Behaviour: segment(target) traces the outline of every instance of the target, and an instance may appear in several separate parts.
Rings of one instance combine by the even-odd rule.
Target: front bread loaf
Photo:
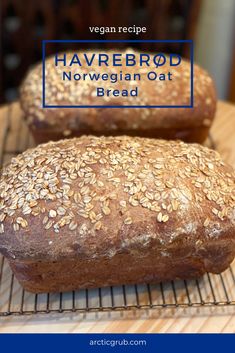
[[[0,252],[7,257],[16,276],[26,290],[37,292],[65,291],[74,289],[133,283],[146,283],[177,279],[197,278],[206,272],[219,273],[228,267],[235,255],[235,177],[232,168],[224,163],[217,152],[196,144],[186,144],[182,142],[126,137],[85,137],[51,142],[26,151],[12,160],[2,171],[0,181]]]
[[[42,65],[40,64],[29,72],[21,87],[20,94],[20,101],[27,122],[37,143],[68,137],[80,136],[86,134],[113,136],[126,135],[170,139],[181,139],[188,142],[203,142],[207,136],[215,114],[216,102],[216,95],[213,81],[207,72],[195,64],[193,78],[193,88],[194,108],[124,108],[120,109],[110,108],[42,108]],[[62,106],[79,105],[88,106],[95,105],[122,105],[131,106],[136,105],[147,106],[151,105],[180,106],[189,106],[191,94],[191,67],[189,62],[184,59],[178,67],[169,67],[169,61],[158,69],[150,63],[150,67],[122,67],[116,66],[100,67],[95,64],[88,68],[85,64],[80,67],[75,65],[67,68],[60,61],[56,67],[54,56],[47,59],[45,64],[46,78],[45,88],[46,104]],[[73,79],[62,81],[63,71],[71,73],[71,78],[75,74],[87,74],[92,73],[114,75],[122,72],[122,76],[129,73],[133,75],[137,73],[141,74],[141,80],[130,81],[120,80],[115,84],[108,81],[81,79],[77,81]],[[140,94],[136,97],[115,97],[111,96],[97,97],[96,92],[97,86],[106,89],[114,88],[120,90],[138,87]],[[172,81],[150,81],[145,77],[149,71],[160,72],[167,75],[169,71],[172,75]],[[82,64],[84,52],[91,60],[92,55],[98,55],[100,51],[94,50],[92,51],[81,51],[77,54]],[[123,61],[126,54],[130,52],[138,56],[139,52],[130,50],[122,51],[116,50],[123,54]],[[66,53],[67,63],[72,59],[74,53]],[[110,51],[101,51],[111,57],[114,52]],[[63,58],[62,52],[59,57]]]

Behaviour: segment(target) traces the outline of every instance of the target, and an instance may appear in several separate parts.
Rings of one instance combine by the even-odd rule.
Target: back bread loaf
[[[130,108],[115,109],[109,108],[42,108],[42,65],[40,64],[29,72],[21,87],[20,100],[25,117],[37,143],[68,137],[80,136],[84,134],[103,135],[109,136],[124,135],[171,139],[181,139],[188,142],[203,142],[207,136],[215,114],[216,102],[216,95],[213,81],[207,72],[195,64],[193,77],[194,83],[194,108],[140,108],[136,109]],[[95,64],[88,68],[84,65],[81,67],[74,65],[66,69],[60,61],[56,68],[54,56],[46,60],[46,102],[50,105],[83,105],[87,106],[96,105],[147,105],[186,106],[190,105],[191,88],[190,84],[191,68],[190,63],[184,59],[178,67],[169,67],[169,60],[164,66],[157,68],[150,63],[150,67],[121,67],[122,75],[138,73],[142,75],[140,81],[119,81],[113,84],[108,81],[80,80],[62,81],[62,71],[71,72],[71,78],[75,74],[102,73],[114,75],[120,73],[120,67],[116,66],[100,67]],[[118,90],[135,88],[137,86],[140,94],[136,97],[96,97],[96,90],[98,86],[107,89],[114,88]],[[172,75],[172,81],[149,81],[146,77],[148,71],[161,72],[167,76],[169,71]],[[95,50],[86,53],[89,58],[99,52]],[[130,51],[138,55],[137,51],[128,50],[124,52],[118,51],[124,55]],[[84,62],[81,50],[78,55],[82,63]],[[67,53],[67,63],[74,53]],[[107,54],[112,55],[113,51],[101,51]]]
[[[2,170],[0,182],[0,232],[0,251],[7,257],[14,272],[25,289],[35,292],[65,291],[74,289],[132,283],[148,283],[181,278],[185,279],[198,277],[207,272],[219,273],[227,268],[235,256],[235,179],[233,169],[224,163],[217,152],[195,144],[188,145],[182,142],[126,137],[97,137],[85,136],[80,138],[51,142],[29,150],[15,158]]]

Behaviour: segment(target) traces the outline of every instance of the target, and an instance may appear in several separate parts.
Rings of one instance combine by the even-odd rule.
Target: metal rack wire
[[[54,313],[100,311],[142,309],[178,307],[221,306],[235,306],[235,283],[234,266],[230,268],[222,274],[218,275],[207,274],[199,279],[187,281],[174,281],[152,285],[135,285],[101,288],[89,290],[82,290],[63,293],[47,294],[34,294],[24,291],[12,273],[5,258],[0,256],[0,316],[17,315],[22,315]],[[5,124],[5,130],[2,139],[2,146],[0,150],[0,164],[7,162],[10,158],[24,150],[29,146],[33,146],[33,142],[23,121],[18,105],[15,104],[10,106],[6,113]],[[208,144],[214,149],[216,146],[211,136]]]

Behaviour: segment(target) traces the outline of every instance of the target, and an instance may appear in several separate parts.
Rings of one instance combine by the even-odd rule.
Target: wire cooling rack
[[[235,307],[235,263],[222,274],[218,275],[205,274],[201,279],[186,281],[174,281],[152,285],[133,285],[101,288],[88,290],[82,290],[63,293],[43,294],[34,294],[24,291],[12,273],[5,258],[0,255],[0,316],[17,315],[25,315],[41,313],[51,313],[99,311],[138,309],[143,309],[173,307],[223,306],[229,305]],[[23,151],[27,148],[33,146],[33,141],[22,118],[22,114],[17,103],[16,103],[5,109],[4,117],[1,117],[0,156],[0,161],[1,165],[5,163],[15,155]],[[208,143],[212,148],[216,148],[211,136]]]

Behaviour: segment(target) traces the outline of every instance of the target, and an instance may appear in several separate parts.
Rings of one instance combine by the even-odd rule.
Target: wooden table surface
[[[0,332],[72,332],[127,333],[186,332],[235,332],[235,306],[212,306],[210,307],[163,308],[155,309],[136,309],[125,311],[97,312],[75,313],[42,314],[23,316],[14,316],[0,317]],[[225,160],[235,167],[235,106],[224,102],[219,102],[215,121],[211,130],[211,135],[215,143],[217,149],[221,154]],[[12,140],[8,141],[9,146],[8,150],[10,150],[18,136],[20,136],[14,149],[23,150],[29,145],[33,145],[33,140],[29,137],[27,129],[25,126],[19,135],[17,119],[22,117],[18,103],[15,103],[10,106],[12,119],[17,121],[12,121],[14,128]],[[6,142],[6,132],[9,128],[9,120],[8,118],[9,106],[0,107],[0,159],[3,163],[11,157],[11,153],[7,156],[4,155],[4,146]]]

